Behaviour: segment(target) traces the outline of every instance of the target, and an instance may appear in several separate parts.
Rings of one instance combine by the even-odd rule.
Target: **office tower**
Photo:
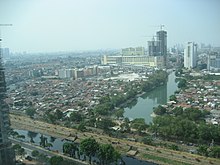
[[[148,41],[148,55],[151,56],[159,56],[160,55],[159,52],[159,42],[157,41],[155,41],[154,36],[152,40],[153,41]]]
[[[157,39],[158,43],[159,41],[158,46],[158,51],[161,56],[166,56],[167,54],[167,32],[163,30],[161,30],[156,33]]]
[[[159,43],[158,48],[158,52],[160,56],[163,56],[164,60],[164,66],[166,69],[167,63],[167,32],[163,30],[162,31],[162,26],[161,29],[161,30],[157,32],[157,41],[159,42],[158,45]]]
[[[154,38],[150,41],[148,41],[148,55],[151,56],[159,56],[163,57],[163,68],[166,68],[167,64],[167,32],[163,30],[162,31],[162,27],[164,27],[164,25],[161,25],[161,27],[160,31],[157,31],[156,36],[156,41]]]
[[[6,95],[6,86],[5,79],[4,70],[2,62],[2,55],[0,50],[0,165],[14,165],[15,163],[15,157],[10,140],[8,139],[9,123],[9,118],[8,114],[9,112],[9,108],[5,101],[4,102]],[[0,41],[1,43],[1,38]]]
[[[195,68],[197,64],[197,44],[196,44],[193,42],[188,42],[186,45],[185,49],[184,50],[184,67],[190,69]]]

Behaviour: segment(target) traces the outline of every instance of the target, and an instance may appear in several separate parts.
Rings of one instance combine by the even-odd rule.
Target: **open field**
[[[142,143],[129,141],[124,139],[119,139],[110,137],[106,135],[92,133],[90,132],[81,132],[77,130],[68,128],[39,121],[23,116],[21,116],[10,114],[11,127],[15,129],[22,129],[49,135],[56,137],[69,139],[70,140],[74,140],[76,135],[78,137],[77,142],[79,142],[83,139],[90,137],[95,138],[97,142],[104,143],[110,143],[118,150],[123,154],[127,153],[131,147],[135,148],[138,152],[135,157],[141,160],[151,161],[160,164],[167,164],[198,165],[206,165],[210,164],[215,165],[220,165],[220,159],[209,158],[205,157],[184,152],[176,151],[154,146],[146,145]]]

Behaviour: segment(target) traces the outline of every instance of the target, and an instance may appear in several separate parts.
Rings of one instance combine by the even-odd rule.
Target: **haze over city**
[[[214,0],[18,0],[0,0],[0,165],[88,165],[153,165],[157,164],[182,165],[220,165],[220,18],[220,0]]]
[[[36,1],[32,0],[6,0],[8,1],[0,0],[0,23],[12,23],[13,27],[1,27],[1,33],[3,40],[2,47],[9,47],[11,52],[43,52],[66,51],[86,50],[107,49],[118,49],[126,47],[147,46],[147,41],[151,39],[157,29],[159,31],[159,25],[165,25],[164,29],[168,32],[168,47],[178,43],[184,44],[188,41],[194,41],[198,43],[204,43],[216,46],[220,46],[220,36],[219,31],[220,27],[219,10],[220,4],[220,0],[169,0],[165,1],[161,0],[156,0],[152,1],[146,0],[104,0],[106,1],[98,0],[40,0]]]

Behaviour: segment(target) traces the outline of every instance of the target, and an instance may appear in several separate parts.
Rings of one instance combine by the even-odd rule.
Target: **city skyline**
[[[9,47],[11,52],[20,52],[24,51],[31,52],[42,52],[69,51],[86,50],[109,49],[116,49],[141,46],[147,47],[147,41],[152,39],[144,36],[153,36],[156,31],[160,30],[160,25],[165,25],[164,29],[168,32],[167,41],[168,48],[178,43],[185,45],[186,42],[191,41],[198,43],[203,43],[210,44],[214,46],[220,46],[220,36],[219,32],[220,26],[220,21],[218,17],[220,14],[220,1],[216,0],[196,0],[192,1],[188,0],[184,1],[172,0],[164,1],[160,0],[152,1],[137,0],[139,1],[121,0],[122,1],[110,0],[103,1],[99,0],[85,1],[56,0],[58,1],[46,0],[48,1],[40,0],[36,1],[32,0],[19,0],[21,1],[10,0],[6,1],[0,0],[0,23],[12,23],[13,27],[1,27],[1,35],[3,39],[2,47]]]

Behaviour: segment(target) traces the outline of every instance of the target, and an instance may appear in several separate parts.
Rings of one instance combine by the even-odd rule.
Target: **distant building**
[[[74,76],[75,79],[83,78],[84,76],[84,70],[82,69],[75,69]]]
[[[157,31],[156,36],[156,41],[154,37],[153,38],[151,41],[148,41],[148,55],[151,56],[161,56],[165,59],[163,59],[164,63],[164,68],[166,68],[167,58],[167,32],[161,29],[162,30]]]
[[[162,69],[166,68],[167,50],[167,32],[163,30],[162,29],[156,33],[156,41],[154,37],[153,37],[152,41],[148,41],[148,54],[145,53],[145,48],[143,47],[139,47],[133,48],[131,47],[122,49],[121,54],[115,55],[104,55],[101,60],[101,63],[105,65],[115,65],[113,64],[129,65],[142,66],[149,67],[153,67]]]
[[[195,68],[197,65],[197,44],[196,44],[193,42],[188,42],[186,45],[185,49],[184,50],[184,67],[190,69]]]
[[[122,56],[129,56],[140,55],[144,55],[145,53],[145,48],[143,47],[138,47],[134,48],[131,47],[127,48],[122,49],[121,53],[122,51]]]
[[[159,41],[155,41],[154,36],[152,40],[153,41],[148,41],[148,55],[151,56],[159,56],[160,55],[159,52]]]
[[[61,78],[66,78],[66,69],[59,69],[58,72],[58,77]]]
[[[157,35],[157,40],[159,43],[158,48],[159,46],[158,50],[160,55],[162,56],[166,56],[167,54],[167,32],[163,30],[158,31],[156,34],[157,34],[156,37]]]
[[[58,77],[60,78],[64,78],[62,79],[67,78],[74,78],[75,70],[73,69],[59,69],[58,72]]]
[[[141,66],[150,67],[163,68],[164,64],[164,58],[161,56],[150,56],[143,54],[145,55],[127,55],[129,56],[117,55],[112,56],[110,55],[104,55],[101,60],[102,64],[105,65],[112,65],[116,64],[121,65],[132,65]]]
[[[9,58],[10,57],[10,53],[9,48],[0,48],[1,54],[3,58]]]
[[[219,54],[216,52],[212,52],[208,54],[207,65],[207,69],[209,70],[213,70],[220,69],[220,54]]]
[[[89,67],[85,67],[84,70],[84,76],[90,76],[97,75],[97,66],[87,66]]]

